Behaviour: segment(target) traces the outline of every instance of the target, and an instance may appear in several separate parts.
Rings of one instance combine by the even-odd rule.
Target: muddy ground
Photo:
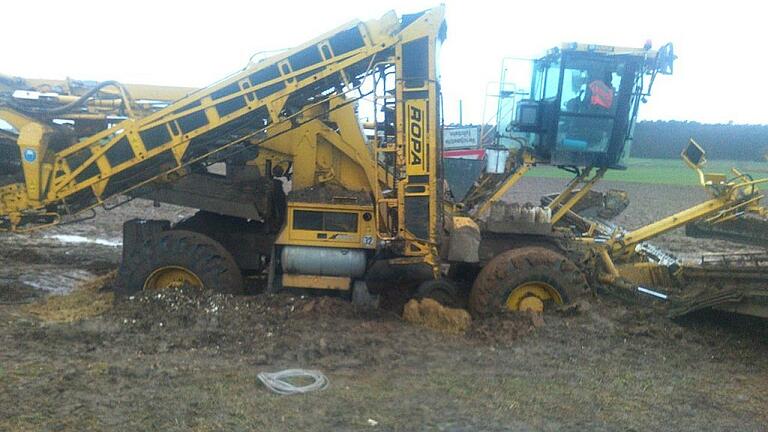
[[[83,280],[111,271],[119,260],[120,222],[135,217],[182,218],[188,210],[136,201],[92,220],[29,235],[0,235],[0,430],[453,430],[768,430],[768,328],[763,321],[705,312],[679,321],[668,321],[651,303],[631,307],[609,298],[598,299],[577,311],[545,314],[542,321],[525,314],[474,322],[466,336],[451,336],[407,324],[394,311],[357,308],[344,301],[285,295],[232,297],[183,291],[147,294],[116,301],[113,308],[99,316],[68,323],[51,322],[30,313],[29,304],[38,304],[47,294],[66,291]],[[629,190],[633,203],[618,221],[632,228],[706,198],[697,189],[623,184],[613,186]],[[330,387],[319,393],[281,397],[268,392],[256,378],[257,373],[294,367],[321,369],[330,378]],[[679,254],[739,247],[728,243],[687,239],[680,233],[671,233],[657,242]],[[563,184],[557,180],[525,179],[510,199],[532,201]]]

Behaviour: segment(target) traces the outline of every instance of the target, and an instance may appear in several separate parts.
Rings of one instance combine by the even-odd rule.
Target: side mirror
[[[674,61],[677,57],[674,53],[674,48],[672,43],[667,43],[658,50],[656,62],[656,70],[660,73],[665,75],[669,75],[673,74],[673,69]]]
[[[706,151],[691,138],[687,146],[684,150],[681,155],[682,159],[692,168],[696,169],[700,169],[706,162],[705,154],[706,156]]]

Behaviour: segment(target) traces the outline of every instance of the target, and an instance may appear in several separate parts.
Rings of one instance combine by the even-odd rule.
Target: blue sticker
[[[25,161],[29,162],[33,162],[37,159],[36,158],[37,155],[35,150],[29,148],[24,150],[23,154]]]

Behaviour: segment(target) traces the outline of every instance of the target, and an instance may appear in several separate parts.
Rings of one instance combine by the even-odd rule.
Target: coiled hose
[[[329,383],[328,379],[322,372],[315,370],[293,369],[289,369],[273,373],[262,372],[257,375],[258,379],[268,388],[274,392],[283,395],[287,395],[312,392],[313,391],[325,389]],[[300,386],[295,385],[287,380],[291,378],[309,378],[314,381],[308,385]]]

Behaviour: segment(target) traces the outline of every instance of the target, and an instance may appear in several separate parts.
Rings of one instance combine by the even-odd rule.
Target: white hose
[[[268,388],[274,392],[283,395],[288,395],[302,393],[306,393],[326,388],[329,382],[326,376],[319,371],[314,370],[294,369],[289,369],[273,373],[262,372],[257,375],[258,379]],[[303,377],[312,378],[313,383],[303,386],[297,386],[286,380],[289,378],[296,378]]]

